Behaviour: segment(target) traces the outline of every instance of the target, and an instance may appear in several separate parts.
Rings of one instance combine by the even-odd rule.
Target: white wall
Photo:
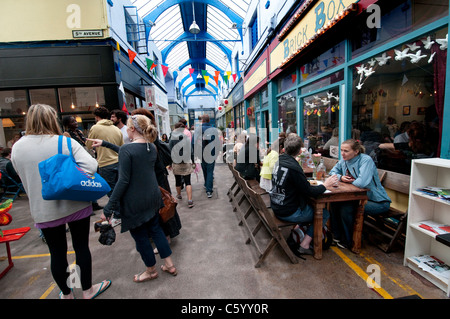
[[[129,0],[113,0],[113,6],[107,5],[108,20],[111,37],[119,43],[121,50],[122,50],[128,53],[128,49],[135,51],[133,47],[127,42],[126,25],[124,6],[133,6]],[[156,46],[153,41],[148,41],[148,55],[137,55],[134,61],[145,70],[147,70],[146,58],[153,60],[153,54],[158,57],[159,61],[162,61],[162,57],[161,53]],[[160,65],[157,66],[159,76],[155,80],[165,89],[165,81]],[[142,20],[142,16],[138,18]],[[150,73],[153,78],[153,73]]]

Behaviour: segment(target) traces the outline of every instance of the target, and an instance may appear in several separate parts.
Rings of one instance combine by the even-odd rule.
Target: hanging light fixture
[[[196,24],[195,17],[194,2],[192,2],[193,14],[193,21],[189,29],[190,33],[194,34],[198,34],[200,31],[200,29],[198,25]]]

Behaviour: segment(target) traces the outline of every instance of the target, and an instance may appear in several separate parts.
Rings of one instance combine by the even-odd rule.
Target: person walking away
[[[110,119],[114,124],[116,126],[121,130],[123,137],[124,144],[130,143],[131,142],[128,136],[126,122],[127,124],[127,115],[124,111],[117,109],[111,111],[111,114]]]
[[[206,190],[207,197],[212,199],[213,189],[213,183],[214,173],[216,154],[216,150],[219,151],[220,149],[220,141],[218,137],[218,130],[210,125],[210,120],[209,115],[205,114],[201,117],[202,119],[202,125],[198,127],[198,132],[194,133],[195,139],[195,147],[194,149],[195,157],[201,159],[201,165],[205,182],[204,186]]]
[[[350,183],[360,188],[370,189],[367,193],[368,200],[364,207],[364,213],[370,215],[376,215],[384,213],[389,210],[391,201],[379,179],[377,168],[371,157],[364,153],[364,146],[357,140],[350,139],[345,141],[341,145],[341,153],[342,159],[330,170],[329,174],[337,176],[340,181],[346,183]],[[357,210],[358,201],[349,201],[340,203],[332,203],[331,208],[332,212],[331,223],[334,240],[341,248],[351,247],[352,243],[352,237],[355,214]]]
[[[169,145],[171,152],[173,162],[172,167],[176,182],[177,198],[182,199],[181,193],[182,179],[186,186],[186,191],[188,198],[188,207],[191,208],[194,206],[192,198],[191,173],[193,172],[193,164],[191,158],[191,142],[189,137],[184,134],[185,128],[182,122],[175,123],[175,129],[172,133]]]
[[[51,272],[56,283],[61,290],[60,298],[67,299],[75,298],[71,289],[68,285],[69,279],[67,253],[66,224],[68,224],[71,233],[72,243],[76,256],[77,274],[83,290],[83,298],[91,299],[96,297],[107,289],[111,285],[111,281],[105,280],[92,286],[92,259],[89,247],[90,219],[92,212],[91,202],[63,200],[44,200],[41,193],[42,187],[38,164],[56,154],[58,149],[58,139],[62,132],[58,122],[56,109],[48,105],[36,104],[29,108],[26,117],[26,135],[15,144],[12,153],[12,162],[20,177],[29,199],[30,211],[36,227],[43,232],[50,252]],[[78,143],[72,140],[72,152],[76,163],[86,172],[93,173],[97,170],[97,161]],[[66,138],[64,138],[63,147],[63,154],[69,154]]]
[[[326,179],[322,185],[316,186],[310,185],[304,173],[302,168],[295,158],[301,151],[303,144],[302,140],[299,136],[292,134],[287,137],[284,143],[285,153],[279,156],[279,161],[275,164],[272,176],[272,189],[270,193],[271,206],[276,217],[284,221],[309,224],[307,228],[306,233],[298,249],[299,254],[313,255],[313,251],[310,247],[314,233],[313,219],[314,217],[314,209],[308,202],[308,197],[315,197],[323,193],[328,189],[331,189],[333,184],[337,181],[337,176],[333,176]],[[325,208],[323,211],[323,226],[325,227],[330,214]]]
[[[93,113],[95,118],[96,124],[91,127],[88,138],[93,139],[101,139],[118,146],[123,145],[123,136],[119,128],[114,125],[110,118],[110,113],[108,109],[104,107],[98,107]],[[118,177],[118,154],[109,148],[98,148],[96,150],[98,166],[99,166],[99,173],[107,182],[111,188],[111,190],[107,195],[110,197],[117,181]],[[113,225],[116,226],[120,223],[120,212],[117,210]],[[86,145],[88,149],[92,149],[92,142],[87,140]]]
[[[119,179],[106,207],[102,219],[106,220],[110,218],[115,210],[120,209],[122,219],[121,228],[121,233],[129,231],[136,244],[136,249],[140,254],[147,269],[140,274],[135,275],[133,281],[139,283],[155,279],[159,276],[156,267],[156,260],[150,238],[152,238],[164,263],[160,269],[174,276],[178,274],[171,257],[172,253],[168,242],[159,222],[159,209],[164,206],[155,173],[155,164],[157,160],[157,151],[153,143],[157,136],[157,131],[146,116],[140,115],[132,115],[127,122],[129,136],[132,142],[121,147],[119,151]],[[145,165],[138,165],[134,163],[145,163]]]

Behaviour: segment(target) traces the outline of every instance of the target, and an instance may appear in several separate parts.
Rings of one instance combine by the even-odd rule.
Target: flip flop
[[[104,280],[103,282],[102,280],[99,290],[97,292],[91,299],[93,299],[95,298],[105,291],[110,287],[112,282],[109,280]]]
[[[62,291],[60,291],[58,296],[60,300],[61,299],[66,299],[62,297],[64,296]],[[73,289],[71,289],[71,293],[73,294]],[[75,297],[72,298],[75,299]]]
[[[132,280],[137,283],[141,283],[156,279],[157,277],[158,279],[158,273],[156,271],[152,272],[148,272],[147,270],[143,272],[140,274],[134,276],[136,277]],[[140,277],[145,273],[146,273],[150,276],[144,279],[140,280]]]

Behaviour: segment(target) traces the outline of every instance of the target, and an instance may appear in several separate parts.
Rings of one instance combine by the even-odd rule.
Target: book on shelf
[[[424,194],[440,198],[446,200],[450,201],[450,190],[449,188],[445,188],[434,186],[427,186],[425,187],[424,187],[417,189],[420,192],[424,193]]]
[[[421,255],[417,256],[413,256],[409,258],[411,259],[417,263],[419,268],[434,275],[437,275],[446,279],[450,279],[450,266],[449,266],[442,261],[437,258],[433,256],[427,255]]]
[[[450,233],[450,225],[441,224],[431,220],[426,220],[428,221],[423,221],[419,223],[419,227],[430,231],[436,234],[445,234]]]

